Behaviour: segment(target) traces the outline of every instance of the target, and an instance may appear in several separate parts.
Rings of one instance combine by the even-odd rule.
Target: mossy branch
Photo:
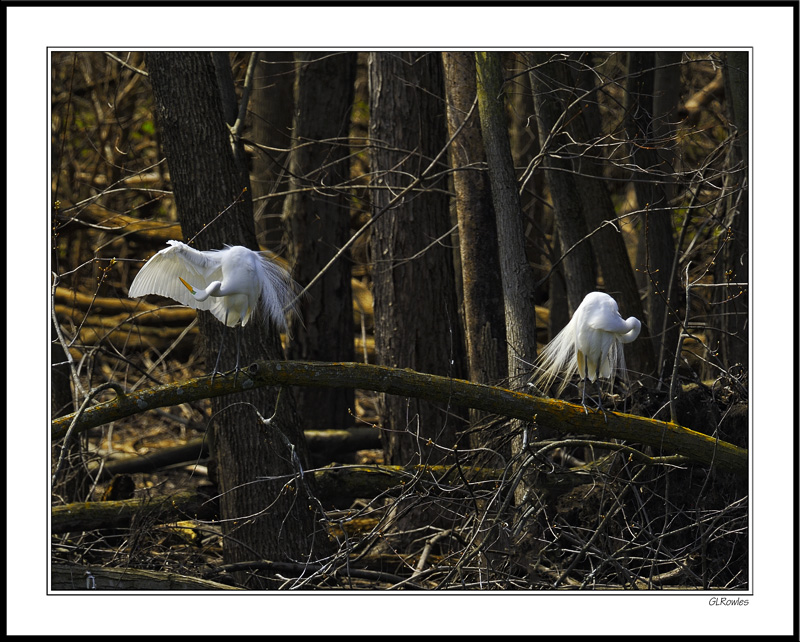
[[[462,406],[530,422],[536,426],[568,434],[586,434],[608,439],[622,439],[651,446],[658,452],[680,454],[694,461],[746,477],[748,469],[748,450],[671,423],[620,413],[585,412],[581,406],[554,399],[537,397],[501,388],[402,369],[367,364],[287,361],[261,361],[240,372],[235,383],[233,376],[217,376],[212,383],[209,376],[120,395],[111,400],[86,409],[79,415],[68,415],[52,420],[52,440],[62,438],[73,421],[78,432],[144,411],[266,386],[305,386],[364,389]]]

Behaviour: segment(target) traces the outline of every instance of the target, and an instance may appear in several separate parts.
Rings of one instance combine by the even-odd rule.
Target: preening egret
[[[558,375],[563,377],[556,394],[561,393],[570,379],[577,371],[583,381],[582,404],[586,413],[586,389],[587,381],[597,382],[600,394],[599,377],[612,381],[617,373],[625,374],[625,363],[622,344],[630,343],[640,335],[641,323],[635,316],[624,320],[619,313],[617,302],[607,294],[593,291],[587,295],[578,307],[569,323],[545,347],[536,362],[537,372],[534,377],[534,385],[545,393]],[[598,406],[602,411],[602,398],[598,397]]]
[[[224,333],[228,326],[237,327],[237,353],[235,370],[238,374],[241,336],[241,329],[258,309],[265,323],[271,319],[281,330],[288,331],[286,313],[296,312],[293,304],[297,285],[285,269],[262,254],[242,246],[226,246],[221,250],[199,251],[177,240],[169,240],[168,246],[151,257],[141,269],[130,286],[129,296],[133,298],[151,294],[165,296],[192,308],[209,311],[225,325],[218,355],[212,375],[216,375],[224,342]]]

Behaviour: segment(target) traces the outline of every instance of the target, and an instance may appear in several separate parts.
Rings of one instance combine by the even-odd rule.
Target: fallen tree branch
[[[129,568],[116,569],[98,566],[87,566],[54,562],[51,566],[51,591],[68,590],[106,591],[113,590],[119,591],[142,590],[158,591],[173,590],[244,590],[211,580],[158,571]]]
[[[167,466],[185,462],[189,463],[208,456],[208,444],[205,435],[190,440],[179,446],[160,449],[154,452],[144,454],[128,455],[106,459],[102,469],[102,479],[110,479],[117,474],[143,472],[151,472]],[[345,430],[306,430],[304,433],[309,450],[313,454],[321,453],[332,457],[340,454],[365,449],[377,449],[381,447],[379,429],[370,427],[358,427]],[[95,471],[100,464],[90,465],[88,470]]]
[[[336,568],[326,564],[282,562],[267,560],[254,560],[217,566],[204,573],[204,577],[210,578],[225,577],[239,571],[246,571],[261,570],[269,572],[301,577],[306,576],[310,573],[319,573],[323,577],[342,581],[352,579],[362,579],[394,585],[403,583],[412,589],[423,590],[422,586],[413,583],[401,577],[381,571],[363,569],[347,566]]]
[[[190,517],[212,519],[217,511],[216,502],[198,491],[184,491],[171,495],[155,496],[113,501],[79,502],[52,507],[51,512],[51,533],[82,532],[99,529],[122,528],[129,526],[133,518],[145,512],[154,514],[160,522],[172,522]]]
[[[185,491],[169,495],[112,501],[78,502],[52,507],[51,512],[51,534],[128,527],[134,517],[143,513],[154,514],[159,522],[167,523],[192,517],[203,519],[214,519],[217,509],[215,500],[198,491]],[[355,498],[372,497],[395,488],[402,493],[405,485],[417,479],[436,485],[464,483],[452,466],[380,466],[332,465],[313,471],[315,493],[325,502],[341,501],[348,504]],[[503,475],[503,471],[489,468],[470,467],[465,469],[470,484],[487,484],[492,488]],[[548,477],[545,481],[551,486],[557,483],[564,484],[567,477],[573,479],[573,485],[585,482],[586,478],[576,473],[553,473],[554,482]]]
[[[622,439],[651,446],[659,453],[677,453],[699,463],[744,476],[748,473],[748,451],[728,443],[672,423],[621,413],[585,413],[582,406],[552,399],[537,397],[506,389],[402,369],[367,364],[287,361],[259,361],[242,371],[235,382],[233,376],[201,377],[178,384],[160,386],[117,397],[107,402],[85,409],[79,417],[69,415],[53,419],[51,437],[54,441],[62,438],[73,419],[78,432],[148,410],[270,385],[327,387],[364,389],[468,407],[512,418],[522,419],[540,427],[570,434],[586,434],[608,439]]]

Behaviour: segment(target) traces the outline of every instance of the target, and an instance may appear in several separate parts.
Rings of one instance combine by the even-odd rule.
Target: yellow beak
[[[195,290],[184,280],[180,277],[179,278],[179,279],[183,284],[193,295],[195,294]]]

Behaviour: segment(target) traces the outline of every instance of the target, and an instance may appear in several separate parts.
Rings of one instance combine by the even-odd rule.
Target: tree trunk
[[[655,55],[655,68],[653,86],[653,129],[655,138],[662,143],[655,149],[665,173],[663,178],[665,191],[670,203],[674,202],[677,191],[676,177],[680,160],[676,151],[678,147],[674,144],[677,124],[680,119],[678,114],[681,94],[681,69],[680,64],[684,53],[677,51],[657,51]]]
[[[660,116],[654,112],[654,94],[656,81],[655,54],[651,52],[630,52],[629,57],[626,121],[630,142],[631,164],[642,169],[633,176],[639,210],[643,210],[640,246],[645,248],[644,262],[636,267],[640,272],[647,275],[647,319],[651,335],[654,339],[655,369],[659,381],[670,374],[678,339],[679,326],[672,313],[678,306],[676,296],[679,280],[675,272],[675,242],[673,228],[673,214],[665,181],[659,174],[671,175],[673,169],[664,163],[658,153],[659,142],[656,136]]]
[[[749,121],[748,87],[749,69],[748,53],[744,51],[726,52],[726,64],[724,70],[726,97],[731,121],[738,134],[731,164],[740,169],[735,171],[728,187],[730,194],[725,223],[727,230],[720,237],[722,248],[720,259],[716,264],[716,283],[749,283],[749,212],[748,189],[749,150],[748,139],[750,126]],[[731,286],[727,288],[715,288],[716,299],[720,307],[718,336],[721,363],[725,369],[735,368],[740,372],[749,373],[749,357],[748,322],[749,294],[747,286]]]
[[[277,401],[277,390],[264,388],[239,395],[213,399],[212,449],[216,460],[224,541],[224,558],[227,563],[255,559],[313,559],[326,536],[318,531],[319,516],[310,511],[301,484],[294,484],[289,492],[280,476],[296,474],[291,455],[283,441],[275,436],[278,430],[294,445],[302,463],[307,460],[305,443],[294,417],[291,396],[285,391]],[[236,164],[222,109],[220,95],[211,55],[203,52],[149,52],[146,58],[154,93],[158,120],[184,236],[200,249],[220,248],[224,243],[257,249],[250,196],[248,179]],[[258,320],[245,327],[242,338],[242,362],[265,357],[275,359],[282,357],[279,335],[274,327],[266,328]],[[206,364],[214,363],[224,327],[207,312],[199,312],[201,333],[205,340]],[[233,366],[235,350],[229,349],[223,357],[222,368]],[[271,425],[263,425],[256,412],[267,418],[276,413]],[[214,218],[228,207],[223,219]],[[228,336],[228,347],[236,339]],[[254,586],[265,586],[256,580]]]
[[[370,246],[373,263],[373,290],[377,362],[382,365],[411,368],[419,371],[456,377],[463,376],[464,348],[456,290],[445,178],[424,186],[424,191],[410,193],[392,210],[380,215],[372,227]],[[445,127],[441,65],[439,55],[420,52],[380,52],[369,55],[371,172],[373,217],[379,215],[393,197],[426,169],[445,144]],[[447,408],[414,399],[382,396],[382,409],[384,444],[387,463],[402,465],[414,462],[438,463],[445,455],[428,442],[450,448],[458,441],[456,431],[462,428]]]
[[[540,151],[537,127],[532,126],[530,117],[535,111],[528,73],[528,61],[525,53],[514,52],[506,55],[510,60],[514,82],[508,85],[506,95],[508,104],[509,138],[513,162],[516,168],[525,168],[521,176],[520,201],[523,217],[526,243],[525,252],[533,271],[534,282],[538,284],[548,276],[549,271],[547,264],[548,251],[546,241],[547,236],[552,234],[554,221],[551,208],[546,207],[541,196],[545,191],[544,173],[540,171],[531,171]],[[545,281],[544,286],[537,289],[534,293],[536,305],[542,305],[547,301],[552,282]]]
[[[444,52],[443,57],[447,104],[448,133],[451,138],[458,133],[449,150],[451,166],[456,170],[453,177],[459,232],[459,245],[464,307],[465,330],[470,381],[495,385],[507,376],[508,368],[502,288],[498,250],[496,221],[492,203],[488,175],[479,168],[485,161],[477,107],[475,103],[476,91],[475,60],[471,52]],[[474,446],[489,445],[481,433],[475,433]],[[478,423],[486,415],[473,410],[470,414],[472,423]]]
[[[566,69],[559,69],[559,62],[547,62],[551,55],[543,51],[530,54],[533,65],[529,75],[536,111],[536,119],[544,158],[543,165],[546,169],[546,178],[550,191],[556,226],[561,243],[564,271],[570,310],[573,314],[586,295],[597,288],[596,267],[581,200],[571,173],[572,166],[564,147],[570,144],[569,138],[562,133],[567,120],[563,117],[565,110],[557,94],[553,94],[553,86],[560,86],[557,78],[565,76]]]
[[[603,168],[607,160],[592,153],[585,153],[587,148],[602,139],[601,122],[593,81],[594,73],[576,71],[570,76],[563,64],[559,64],[559,79],[569,83],[580,91],[580,102],[568,119],[568,128],[575,142],[571,153],[576,186],[581,199],[588,226],[592,234],[591,241],[603,278],[605,290],[617,299],[622,317],[634,316],[644,322],[645,318],[637,284],[619,222],[609,225],[603,223],[615,220],[617,215],[604,179]],[[647,326],[643,324],[639,339],[625,347],[626,362],[629,369],[640,373],[651,373],[653,366],[654,356]]]
[[[278,51],[257,51],[258,61],[255,73],[250,109],[252,138],[260,147],[255,150],[252,160],[252,183],[257,235],[261,247],[279,248],[284,232],[282,214],[284,197],[275,195],[287,190],[288,184],[288,162],[293,116],[294,58],[292,52]]]
[[[503,292],[508,350],[509,388],[519,387],[531,367],[523,362],[536,356],[535,330],[535,309],[533,303],[533,284],[530,267],[525,256],[523,226],[516,180],[510,150],[502,93],[503,79],[499,54],[480,52],[475,54],[477,87],[481,128],[489,171],[493,204],[496,212],[500,262],[503,284]]]
[[[298,52],[296,56],[294,138],[290,161],[290,193],[285,200],[284,213],[294,269],[294,278],[304,286],[312,281],[348,239],[350,227],[348,192],[341,186],[350,178],[348,135],[354,88],[356,53]],[[331,266],[299,302],[302,321],[292,323],[293,342],[289,345],[288,356],[293,359],[323,361],[354,361],[354,333],[350,262],[345,255]],[[354,405],[354,391],[298,388],[296,394],[301,426],[305,429],[340,429],[349,426]]]
[[[515,174],[510,149],[504,105],[502,68],[500,54],[493,52],[476,52],[475,57],[478,100],[481,128],[489,171],[492,198],[496,214],[500,264],[502,277],[506,328],[509,388],[521,389],[530,378],[530,364],[536,356],[535,321],[532,271],[525,254],[523,222]],[[521,450],[523,422],[513,421],[509,431],[515,435],[511,445],[512,453],[517,454]],[[549,437],[549,431],[539,431],[538,437]]]

